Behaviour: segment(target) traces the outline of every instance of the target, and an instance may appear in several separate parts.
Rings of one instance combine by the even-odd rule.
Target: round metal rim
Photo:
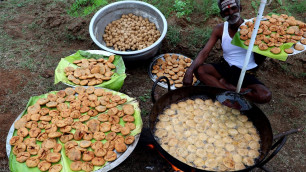
[[[152,69],[158,59],[160,59],[160,58],[165,60],[164,57],[165,54],[160,54],[162,55],[159,55],[153,58],[152,62],[150,64],[148,69],[148,73],[153,82],[155,82],[157,78],[157,76],[152,74]],[[156,84],[164,88],[168,88],[168,87],[167,83],[161,82],[159,82]],[[182,54],[172,53],[165,53],[168,54],[172,55],[174,54],[180,56],[180,55],[184,57],[185,58],[186,58],[188,57]],[[171,91],[172,90],[178,89],[172,84],[170,87]],[[198,79],[197,82],[193,85],[198,85],[200,82]],[[193,61],[192,58],[191,61]]]
[[[90,22],[89,29],[90,36],[95,43],[97,45],[101,48],[105,50],[116,54],[123,55],[133,55],[142,53],[147,51],[157,46],[157,44],[161,43],[164,38],[166,35],[167,29],[168,27],[166,18],[164,16],[157,8],[150,4],[144,2],[138,1],[119,1],[121,2],[116,2],[108,5],[99,10],[93,17]],[[100,12],[106,9],[119,4],[125,4],[127,3],[131,3],[140,4],[148,6],[157,12],[162,19],[164,24],[164,28],[160,37],[160,38],[151,45],[141,50],[127,52],[119,51],[114,50],[107,47],[101,44],[96,38],[93,32],[93,26],[94,22],[97,18]]]
[[[111,162],[107,162],[107,164],[103,167],[95,171],[96,172],[109,171],[113,169],[119,165],[125,160],[128,158],[128,157],[133,151],[137,145],[138,142],[140,137],[141,131],[139,134],[135,135],[135,142],[134,140],[133,144],[129,145],[127,149],[124,153],[119,153],[116,151],[115,151],[118,157],[115,161]],[[6,145],[6,151],[8,159],[9,159],[11,150],[11,146],[9,143],[9,142],[12,137],[15,129],[14,126],[15,122],[20,119],[25,110],[23,111],[22,111],[16,119],[11,126],[7,136]],[[112,91],[114,91],[106,88],[103,88],[108,90]],[[103,89],[101,88],[99,88],[97,89]],[[141,128],[143,127],[142,125]]]
[[[175,157],[171,155],[168,151],[164,150],[155,138],[154,139],[155,136],[151,127],[152,125],[154,126],[156,125],[151,123],[151,119],[154,108],[158,107],[161,108],[160,106],[156,105],[157,104],[164,98],[170,99],[172,101],[177,98],[173,98],[173,97],[169,95],[170,93],[174,94],[174,92],[179,92],[180,94],[183,90],[184,89],[188,89],[188,87],[182,87],[175,90],[171,90],[171,91],[166,93],[163,95],[156,101],[151,109],[150,115],[149,118],[149,128],[150,132],[149,132],[153,140],[153,144],[157,147],[158,151],[160,152],[162,156],[166,156],[171,158],[174,159],[175,162],[181,162],[179,163],[184,164],[184,166],[189,168],[189,169],[185,171],[189,171],[191,168],[192,170],[191,171],[198,171],[209,172],[209,171],[192,167],[189,165],[182,162]],[[248,166],[247,168],[240,170],[234,171],[236,172],[240,172],[249,171],[257,167],[261,167],[259,165],[264,161],[266,157],[268,157],[269,152],[271,151],[272,143],[269,145],[268,146],[268,150],[264,155],[261,160],[259,159],[257,160],[253,166]],[[271,132],[271,137],[273,141],[273,136],[272,131],[271,124],[269,120],[266,115],[262,112],[262,117],[266,119],[265,122],[269,122],[267,126]],[[196,86],[202,89],[207,88],[212,88],[213,90],[218,89],[217,91],[220,90],[221,92],[225,91],[227,91],[220,88],[205,86]],[[254,104],[253,111],[256,110],[262,111],[261,110],[261,109],[255,105]],[[180,100],[187,98],[191,98],[190,97],[186,97],[184,98],[180,98]],[[174,162],[169,160],[169,161],[175,165],[179,165],[178,164],[174,164]],[[206,94],[204,95],[212,98]],[[167,98],[167,97],[171,97],[172,98]],[[195,86],[191,86],[189,87],[193,87]],[[195,95],[196,97],[198,96],[196,95]],[[158,113],[157,117],[159,115]],[[214,94],[216,93],[211,93]],[[246,112],[245,110],[244,113]]]

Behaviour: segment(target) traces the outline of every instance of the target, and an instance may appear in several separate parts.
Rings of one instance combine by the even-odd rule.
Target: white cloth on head
[[[231,44],[232,39],[229,34],[228,29],[228,22],[224,22],[224,25],[222,37],[222,42],[223,56],[226,62],[231,66],[236,66],[242,69],[244,62],[246,56],[247,50],[237,46]],[[247,70],[253,69],[253,68],[257,67],[257,63],[256,65],[254,58],[254,53],[251,53],[251,57],[250,58],[249,63],[247,66]]]
[[[223,11],[228,8],[235,6],[237,6],[236,2],[234,1],[236,0],[224,0],[221,4],[222,11]]]

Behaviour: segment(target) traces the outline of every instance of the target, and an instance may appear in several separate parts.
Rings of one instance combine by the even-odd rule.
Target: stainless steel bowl
[[[92,39],[95,43],[98,46],[102,49],[109,52],[120,55],[122,56],[124,61],[131,61],[146,60],[151,58],[156,55],[161,45],[161,43],[165,36],[167,31],[167,22],[164,16],[158,9],[151,5],[147,3],[138,1],[119,1],[121,2],[116,2],[108,5],[99,10],[92,18],[89,27],[89,32]],[[111,21],[117,20],[121,18],[122,14],[128,14],[133,13],[134,15],[141,16],[145,18],[148,18],[150,22],[153,22],[161,33],[161,37],[154,43],[150,46],[140,50],[134,51],[116,51],[111,47],[107,47],[102,37],[104,33],[105,28]]]

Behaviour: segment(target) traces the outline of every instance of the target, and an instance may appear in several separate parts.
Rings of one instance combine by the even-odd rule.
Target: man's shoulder
[[[221,36],[222,36],[223,31],[224,23],[220,23],[218,24],[214,27],[214,31],[213,31],[216,35]]]
[[[222,29],[223,31],[224,23],[220,23],[216,25],[215,28],[216,29]]]

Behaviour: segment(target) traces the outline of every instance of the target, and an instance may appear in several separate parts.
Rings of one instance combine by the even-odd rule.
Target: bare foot
[[[225,86],[228,90],[235,91],[236,89],[236,87],[231,84],[230,84],[225,81],[226,80],[222,78],[218,81]]]

